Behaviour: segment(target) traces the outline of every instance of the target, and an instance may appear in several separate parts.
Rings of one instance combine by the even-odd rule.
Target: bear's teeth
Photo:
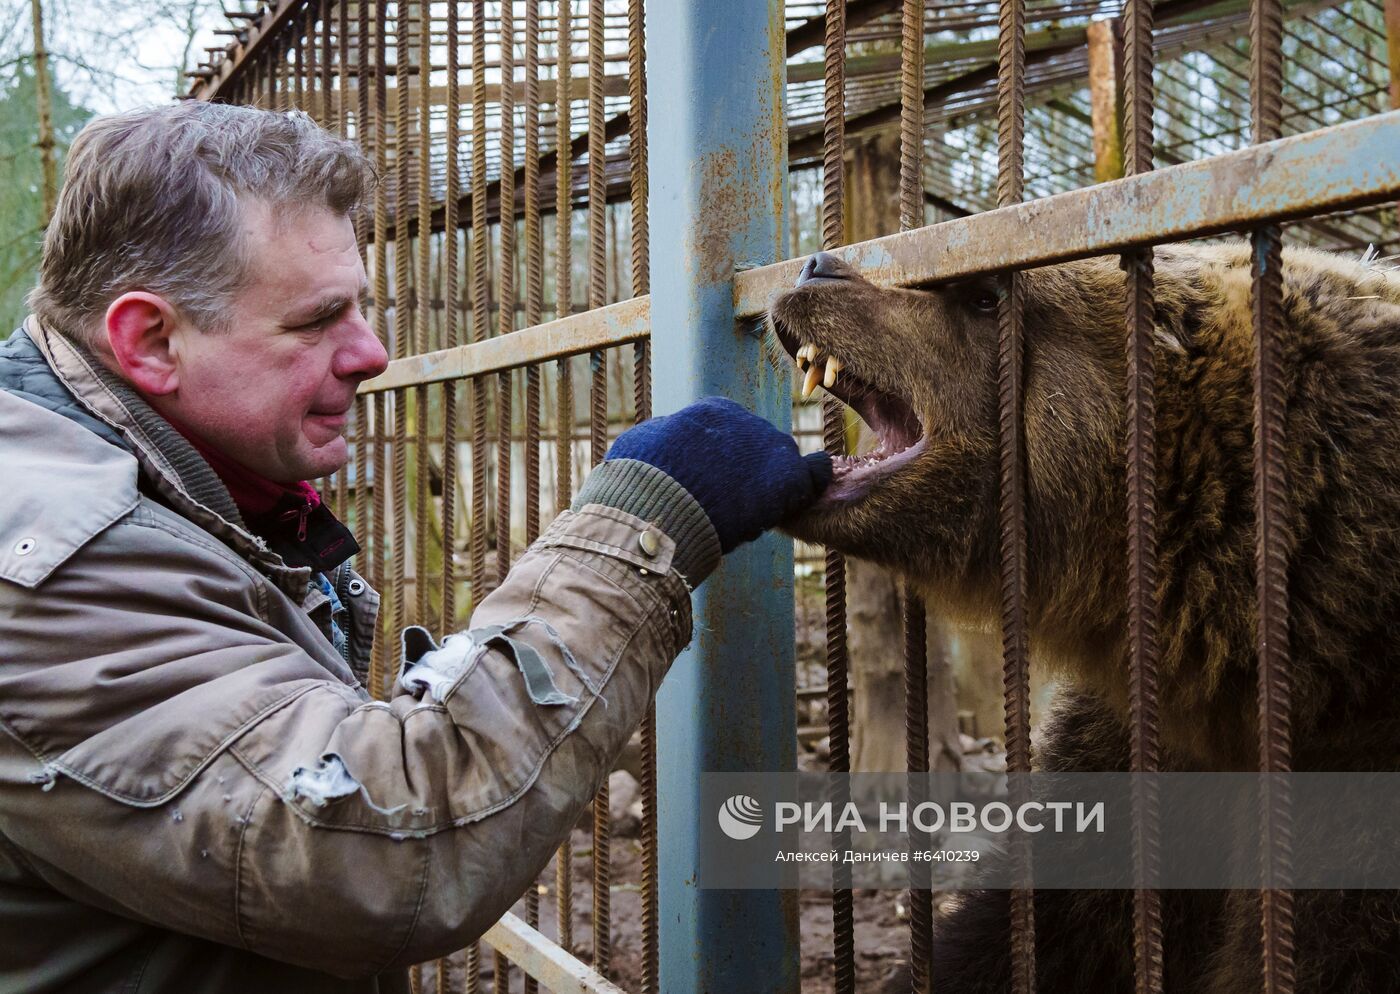
[[[801,393],[801,397],[805,400],[811,396],[821,378],[822,373],[820,367],[814,364],[807,369]]]
[[[810,343],[801,347],[797,352],[796,357],[799,367],[803,367],[808,363],[815,363],[817,356],[817,347]]]
[[[838,374],[842,368],[841,362],[833,356],[827,358],[823,380],[823,386],[830,390],[836,383]]]

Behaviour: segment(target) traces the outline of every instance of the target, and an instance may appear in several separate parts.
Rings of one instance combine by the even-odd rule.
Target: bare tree
[[[44,44],[43,13],[41,0],[31,0],[36,102],[38,125],[38,137],[37,146],[40,152],[42,168],[42,222],[45,228],[52,215],[57,195],[57,180],[52,117],[52,100],[47,52]]]

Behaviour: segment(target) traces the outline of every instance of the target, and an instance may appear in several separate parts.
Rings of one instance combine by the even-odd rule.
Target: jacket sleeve
[[[75,898],[142,920],[340,976],[359,976],[449,953],[486,931],[543,869],[607,774],[690,632],[689,590],[672,565],[676,543],[656,526],[619,509],[595,504],[561,515],[472,616],[471,630],[436,649],[421,631],[404,633],[408,663],[391,702],[367,702],[357,689],[329,678],[308,654],[257,620],[261,590],[243,567],[200,555],[172,534],[146,557],[160,568],[142,577],[143,599],[112,597],[100,538],[44,586],[15,632],[14,650],[48,654],[47,680],[71,665],[106,685],[67,689],[87,694],[81,711],[100,728],[104,693],[148,695],[153,704],[69,748],[45,731],[42,718],[16,710],[45,694],[31,688],[0,711],[0,831],[22,851],[34,874]],[[91,671],[59,649],[64,624],[108,626],[123,661]]]

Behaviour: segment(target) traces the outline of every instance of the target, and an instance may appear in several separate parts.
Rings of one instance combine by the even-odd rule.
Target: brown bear
[[[1286,469],[1290,511],[1282,529],[1288,552],[1296,771],[1400,771],[1400,274],[1313,250],[1286,250],[1281,335],[1286,375]],[[881,441],[868,456],[838,459],[835,481],[818,505],[791,525],[792,534],[889,567],[921,586],[955,617],[995,626],[999,611],[997,333],[1000,281],[994,276],[908,289],[878,288],[835,256],[823,253],[809,260],[796,287],[777,298],[769,314],[778,343],[864,419]],[[1157,248],[1155,332],[1162,745],[1166,769],[1241,771],[1257,769],[1250,246],[1235,244]],[[1054,672],[1062,690],[1037,740],[1035,766],[1049,771],[1127,770],[1128,685],[1125,448],[1125,278],[1117,258],[1106,256],[1024,272],[1025,404],[1031,648],[1034,659]],[[1380,992],[1400,989],[1400,899],[1392,892],[1299,891],[1296,896],[1297,991]],[[1131,891],[1041,891],[1035,893],[1037,990],[1057,993],[1132,991]],[[1163,896],[1167,991],[1238,994],[1261,989],[1257,892],[1166,892]],[[933,973],[939,994],[1008,991],[1010,943],[1006,891],[963,894],[936,924]]]

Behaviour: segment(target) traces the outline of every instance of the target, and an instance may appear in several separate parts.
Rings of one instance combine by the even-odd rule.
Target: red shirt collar
[[[241,514],[247,519],[258,518],[271,512],[285,496],[290,496],[298,500],[308,512],[321,504],[321,496],[306,480],[289,485],[278,483],[247,468],[207,442],[192,430],[167,415],[166,419],[200,454],[219,477],[229,491]]]

